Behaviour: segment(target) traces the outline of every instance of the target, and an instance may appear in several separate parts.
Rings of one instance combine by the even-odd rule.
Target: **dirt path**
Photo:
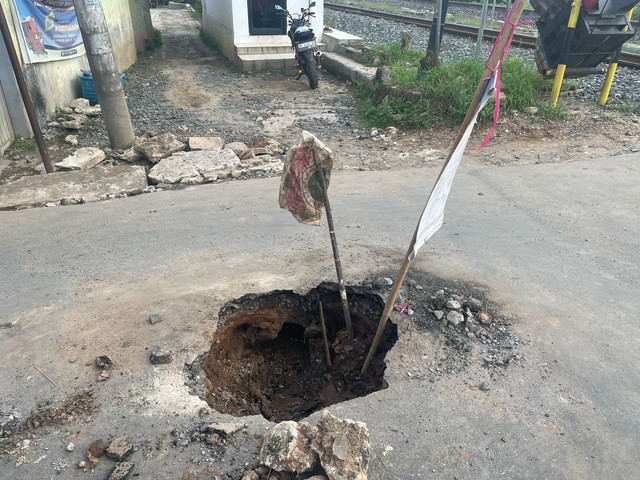
[[[345,168],[375,170],[439,165],[447,153],[456,128],[440,128],[424,131],[374,135],[366,128],[359,127],[355,114],[355,103],[346,84],[325,73],[321,77],[319,90],[311,91],[303,78],[296,82],[293,69],[271,72],[240,73],[219,53],[204,45],[199,36],[197,23],[190,18],[187,12],[162,10],[155,24],[162,32],[164,42],[160,54],[153,59],[153,66],[171,77],[171,85],[165,93],[167,99],[177,107],[188,109],[204,121],[209,122],[214,130],[237,136],[226,140],[244,140],[268,135],[290,146],[302,129],[307,129],[323,140],[336,154],[336,166]],[[465,162],[475,166],[479,164],[496,165],[564,162],[613,154],[624,154],[640,146],[640,116],[633,113],[600,108],[569,97],[561,99],[570,113],[567,121],[553,123],[539,116],[517,113],[501,118],[490,144],[481,151],[469,147]],[[469,145],[479,145],[488,127],[480,126]]]

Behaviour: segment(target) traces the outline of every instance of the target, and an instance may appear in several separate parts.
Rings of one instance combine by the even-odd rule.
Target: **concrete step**
[[[236,39],[235,43],[236,55],[243,55],[274,54],[283,53],[288,53],[292,52],[291,42],[287,36],[280,35],[274,36],[264,35],[262,36],[254,36],[243,39]]]
[[[293,50],[289,53],[252,54],[238,55],[237,54],[238,64],[242,71],[250,71],[273,70],[289,67],[295,63],[295,56]]]
[[[290,47],[286,53],[272,52],[267,52],[252,54],[236,54],[236,63],[242,71],[250,71],[273,70],[290,67],[295,64],[295,53]],[[323,52],[326,44],[318,43],[318,48]]]
[[[373,82],[377,69],[374,67],[366,67],[346,56],[333,52],[328,52],[324,54],[323,65],[324,69],[338,78],[342,80],[349,80],[353,82],[373,86]]]

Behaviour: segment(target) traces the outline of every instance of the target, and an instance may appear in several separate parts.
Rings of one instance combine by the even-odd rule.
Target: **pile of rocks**
[[[484,305],[482,301],[473,297],[464,297],[460,295],[454,294],[447,295],[444,290],[437,290],[430,300],[431,313],[441,322],[442,327],[452,326],[462,328],[471,336],[476,336],[481,339],[487,336],[485,326],[489,326],[491,322],[489,315],[483,309]]]
[[[152,164],[148,176],[150,183],[163,186],[175,184],[193,184],[208,183],[219,180],[274,175],[279,175],[283,169],[284,146],[274,140],[266,138],[259,139],[249,146],[241,142],[226,143],[221,137],[188,137],[185,142],[170,133],[148,132],[137,140],[132,148],[124,152],[121,158],[128,162],[147,161]]]
[[[371,451],[368,429],[364,423],[346,419],[338,419],[324,409],[316,426],[303,422],[284,421],[278,424],[266,433],[260,453],[260,462],[268,469],[260,468],[245,472],[241,480],[260,480],[276,472],[280,480],[296,478],[295,474],[317,471],[320,466],[325,474],[312,477],[317,480],[366,480]]]
[[[61,128],[69,130],[81,130],[89,120],[89,117],[98,117],[101,113],[101,109],[100,105],[90,106],[89,100],[82,98],[77,98],[70,103],[69,107],[58,110],[58,116],[56,121],[49,122],[47,125],[51,128]]]

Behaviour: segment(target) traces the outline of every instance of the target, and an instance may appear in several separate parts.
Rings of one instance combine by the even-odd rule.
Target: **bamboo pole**
[[[341,300],[346,327],[350,338],[354,340],[354,332],[352,324],[341,263],[337,243],[330,204],[328,197],[324,169],[321,164],[316,160],[322,192],[323,192],[324,202],[332,247]]]
[[[329,348],[326,329],[325,321],[323,311],[323,307],[321,299],[319,302],[319,310],[321,326],[323,337],[324,347],[327,364],[329,368],[332,366],[331,361]]]
[[[505,26],[487,63],[485,71],[475,93],[468,111],[461,125],[447,157],[444,163],[434,187],[438,182],[458,145],[461,141],[467,128],[471,123],[493,73],[499,65],[503,57],[512,33],[515,28],[528,0],[517,0],[508,16],[509,22]],[[393,307],[394,301],[407,274],[411,261],[409,257],[414,248],[418,233],[420,219],[419,219],[401,268],[398,273],[382,314],[373,342],[361,370],[360,375],[364,375],[376,351],[384,330],[387,321]],[[426,209],[426,204],[421,217]]]

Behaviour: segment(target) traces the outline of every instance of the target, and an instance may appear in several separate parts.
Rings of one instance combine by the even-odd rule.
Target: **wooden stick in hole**
[[[319,307],[320,319],[323,337],[326,359],[328,367],[331,367],[331,363],[329,347],[328,342],[326,329],[323,311],[322,301],[319,301]]]

